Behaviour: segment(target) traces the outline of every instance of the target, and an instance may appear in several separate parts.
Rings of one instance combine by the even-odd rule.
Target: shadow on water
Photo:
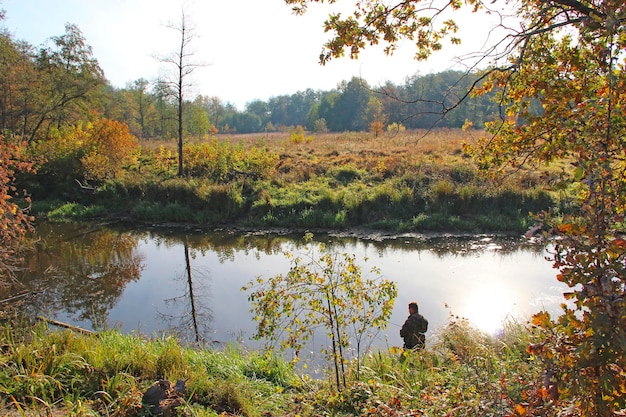
[[[260,276],[267,277],[288,271],[290,264],[283,252],[301,253],[305,246],[303,235],[277,231],[270,233],[191,230],[67,224],[43,224],[38,227],[34,252],[27,258],[18,284],[0,294],[1,300],[26,290],[37,292],[35,296],[25,300],[22,310],[31,316],[43,316],[93,330],[115,327],[124,332],[136,332],[150,336],[167,332],[193,344],[236,343],[246,347],[258,347],[259,343],[250,339],[255,329],[243,285]],[[385,278],[396,281],[399,293],[388,328],[376,337],[373,347],[401,346],[398,330],[407,315],[406,305],[415,299],[420,305],[420,312],[430,320],[430,335],[446,323],[451,312],[468,318],[485,331],[495,331],[505,317],[525,317],[542,308],[555,308],[562,300],[562,289],[556,279],[543,244],[512,237],[506,238],[488,236],[440,236],[319,233],[314,238],[339,253],[353,253],[362,260],[363,272],[378,266]],[[314,344],[312,351],[323,346],[323,333]]]

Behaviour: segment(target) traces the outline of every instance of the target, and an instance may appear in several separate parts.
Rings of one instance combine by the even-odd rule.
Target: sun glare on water
[[[473,289],[468,292],[464,308],[460,315],[465,318],[476,327],[486,333],[493,334],[502,328],[505,321],[513,317],[515,306],[515,302],[513,294],[505,288],[496,284],[491,284],[478,287]]]

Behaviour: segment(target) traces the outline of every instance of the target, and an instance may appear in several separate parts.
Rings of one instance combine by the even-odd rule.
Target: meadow
[[[142,141],[139,161],[117,178],[100,184],[94,193],[74,194],[71,199],[48,198],[34,208],[52,220],[113,216],[136,222],[187,223],[208,227],[223,226],[262,228],[325,229],[366,228],[396,232],[495,232],[520,233],[532,225],[534,213],[549,209],[556,211],[568,209],[567,197],[549,188],[550,172],[524,169],[488,173],[479,169],[473,159],[464,154],[464,144],[471,144],[484,132],[456,130],[385,132],[379,135],[368,133],[337,133],[309,134],[300,129],[262,134],[219,136],[187,141],[184,146],[184,177],[177,176],[177,150],[175,141]]]

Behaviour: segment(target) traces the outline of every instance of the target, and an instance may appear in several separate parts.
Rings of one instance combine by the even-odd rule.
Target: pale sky
[[[191,76],[193,86],[192,97],[198,94],[220,97],[223,101],[233,103],[242,111],[247,102],[257,99],[266,100],[273,96],[290,94],[310,88],[329,91],[343,81],[358,75],[374,87],[389,81],[402,85],[407,76],[465,68],[455,63],[455,57],[479,50],[487,38],[489,28],[493,26],[485,15],[472,15],[462,24],[458,35],[464,40],[461,46],[444,45],[444,50],[431,57],[427,63],[413,60],[414,49],[411,44],[404,45],[392,58],[384,55],[381,48],[368,48],[357,61],[344,57],[322,66],[317,62],[323,43],[328,37],[321,26],[332,8],[328,5],[312,5],[304,16],[295,16],[283,0],[197,0],[185,2],[185,9],[196,29],[197,37],[190,46],[196,52],[194,61],[208,65],[196,69]],[[65,23],[72,23],[78,26],[111,84],[119,88],[139,78],[154,79],[168,67],[154,58],[173,52],[179,41],[179,33],[166,27],[168,23],[176,25],[181,19],[182,2],[175,0],[0,0],[0,8],[6,10],[6,18],[3,24],[16,39],[24,40],[35,46],[43,45],[50,37],[63,35]],[[354,0],[339,2],[350,11]]]

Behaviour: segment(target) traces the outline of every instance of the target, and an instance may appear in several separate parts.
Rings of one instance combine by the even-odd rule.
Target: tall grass
[[[169,158],[175,158],[175,144],[159,142],[158,148],[144,147],[140,172],[129,172],[118,181],[102,184],[94,194],[82,197],[49,213],[51,220],[123,213],[135,220],[189,222],[211,225],[277,226],[311,228],[343,228],[361,226],[401,231],[442,230],[447,231],[523,231],[531,220],[531,213],[567,206],[560,203],[561,196],[551,192],[538,173],[522,170],[495,178],[486,176],[462,152],[462,143],[474,140],[470,133],[454,130],[441,130],[424,137],[423,132],[404,132],[398,135],[380,138],[361,133],[315,134],[310,140],[294,143],[287,132],[264,137],[241,136],[235,146],[227,139],[213,139],[208,142],[187,144],[187,176],[175,178]]]
[[[507,323],[499,336],[489,336],[471,327],[465,320],[452,317],[447,325],[429,337],[426,349],[418,352],[404,352],[396,347],[370,352],[358,368],[348,364],[348,388],[337,393],[330,378],[313,379],[296,371],[288,361],[269,353],[245,351],[235,346],[218,348],[182,345],[172,337],[147,338],[135,334],[125,335],[115,331],[107,331],[94,335],[83,335],[67,331],[53,331],[43,326],[4,326],[0,340],[3,350],[0,360],[0,414],[5,415],[147,415],[141,404],[142,394],[155,379],[187,379],[187,392],[176,415],[215,416],[223,413],[246,416],[285,415],[317,416],[322,415],[402,416],[409,415],[448,415],[453,416],[512,415],[516,405],[524,401],[531,387],[541,379],[541,366],[526,351],[526,346],[537,341],[531,329],[520,323]]]
[[[107,331],[93,336],[79,335],[70,331],[51,331],[43,326],[37,326],[22,334],[14,329],[5,328],[1,342],[5,350],[0,362],[0,413],[4,415],[10,410],[43,410],[45,414],[59,408],[72,409],[78,402],[89,405],[83,416],[95,412],[111,415],[135,415],[142,410],[141,397],[146,388],[157,379],[187,379],[188,396],[184,405],[188,413],[195,409],[199,415],[215,415],[222,412],[251,416],[261,415],[267,410],[279,408],[285,400],[275,395],[284,390],[300,390],[301,382],[286,361],[259,352],[248,353],[233,347],[222,350],[192,348],[183,346],[173,337],[149,339],[135,335],[124,335],[116,331]]]

